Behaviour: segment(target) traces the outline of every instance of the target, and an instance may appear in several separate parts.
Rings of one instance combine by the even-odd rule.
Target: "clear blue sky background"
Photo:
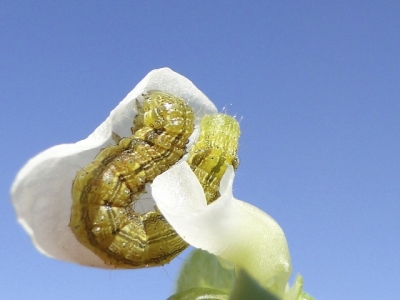
[[[167,66],[190,79],[221,109],[227,105],[228,112],[243,118],[240,145],[241,162],[234,185],[234,195],[259,207],[275,218],[285,231],[291,252],[294,274],[301,273],[305,280],[305,290],[320,299],[397,299],[400,264],[400,157],[400,1],[189,1],[144,1],[140,4],[133,1],[7,1],[0,3],[0,122],[1,126],[0,229],[0,297],[7,299],[164,299],[171,294],[178,270],[187,252],[166,267],[131,271],[110,271],[88,268],[47,258],[36,251],[27,235],[17,223],[9,195],[9,188],[17,172],[30,157],[55,144],[74,142],[86,137],[107,117],[111,109],[152,69]]]

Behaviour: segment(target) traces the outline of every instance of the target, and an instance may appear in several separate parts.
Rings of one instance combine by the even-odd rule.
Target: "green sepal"
[[[229,294],[233,287],[236,276],[234,270],[229,270],[222,267],[217,257],[205,251],[196,248],[189,256],[183,265],[177,281],[176,294],[193,288],[201,287],[214,289]]]
[[[259,283],[248,275],[248,273],[243,270],[241,270],[238,275],[236,280],[232,291],[230,295],[229,300],[246,300],[250,299],[255,300],[280,300],[278,298],[266,290],[262,287],[261,287]]]
[[[229,298],[227,294],[221,291],[215,289],[202,287],[195,287],[197,288],[192,288],[173,295],[166,300],[201,300],[228,300]]]

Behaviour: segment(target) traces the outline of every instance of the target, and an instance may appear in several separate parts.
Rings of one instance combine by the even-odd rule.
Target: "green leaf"
[[[228,300],[249,300],[247,299],[256,300],[279,300],[278,298],[266,290],[262,287],[261,287],[259,283],[248,275],[249,274],[242,269],[239,273],[233,289],[231,294]]]
[[[168,298],[167,300],[220,300],[228,300],[228,295],[225,293],[221,291],[215,289],[200,287],[196,287],[198,288],[192,288],[176,294]]]
[[[176,289],[177,293],[185,291],[194,288],[201,287],[214,289],[229,294],[233,286],[235,278],[235,274],[234,270],[229,270],[222,267],[218,259],[213,255],[205,251],[196,248],[189,256],[187,261],[183,265],[178,278]]]

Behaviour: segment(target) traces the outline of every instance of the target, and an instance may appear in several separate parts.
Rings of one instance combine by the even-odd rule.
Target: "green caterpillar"
[[[235,118],[225,114],[218,114],[214,115],[207,115],[201,121],[201,129],[199,139],[190,151],[188,163],[202,185],[208,203],[215,201],[220,195],[219,190],[220,182],[228,166],[232,165],[234,169],[238,169],[239,161],[237,154],[238,144],[238,140],[240,136],[240,130],[239,125]]]
[[[139,113],[134,122],[133,133],[131,137],[121,139],[118,144],[109,146],[102,150],[91,163],[78,172],[72,186],[72,193],[73,203],[71,211],[71,217],[69,225],[79,242],[91,250],[107,264],[120,268],[138,268],[163,265],[171,260],[187,247],[187,243],[183,241],[160,213],[151,211],[143,214],[133,211],[132,205],[145,191],[145,185],[153,181],[156,176],[167,170],[179,160],[186,152],[186,144],[194,129],[194,113],[184,100],[160,91],[149,91],[144,97],[143,105],[139,107]]]
[[[141,214],[133,210],[133,204],[145,191],[145,185],[152,182],[158,175],[166,171],[186,154],[186,147],[188,140],[194,129],[194,113],[184,100],[169,94],[154,90],[143,94],[144,100],[141,106],[137,100],[138,114],[133,123],[132,136],[120,140],[117,145],[108,146],[97,155],[94,160],[76,174],[72,187],[72,195],[73,201],[69,226],[80,243],[92,251],[107,264],[120,268],[139,268],[164,265],[168,263],[188,246],[175,231],[160,212],[154,211]],[[188,162],[203,187],[208,204],[218,198],[220,181],[228,166],[232,165],[236,169],[238,165],[237,150],[240,132],[238,123],[233,117],[223,114],[205,116],[201,121],[199,138],[190,151]]]

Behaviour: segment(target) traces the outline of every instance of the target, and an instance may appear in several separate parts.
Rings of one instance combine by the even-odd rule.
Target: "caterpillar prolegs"
[[[155,177],[167,170],[186,153],[186,144],[194,129],[194,113],[184,100],[160,91],[150,91],[143,95],[144,101],[138,108],[139,112],[134,121],[133,133],[131,137],[121,139],[118,144],[109,146],[102,150],[91,163],[78,172],[72,186],[73,205],[71,211],[71,219],[69,225],[79,242],[92,251],[106,263],[119,268],[139,268],[164,265],[169,262],[188,246],[169,224],[161,213],[154,211],[141,214],[133,210],[133,204],[145,190],[145,185],[153,181]],[[210,131],[211,127],[202,123],[200,138],[193,148],[198,150],[194,159],[188,159],[195,163],[192,167],[206,192],[209,186],[215,191],[215,184],[218,193],[219,181],[225,171],[226,167],[221,168],[220,163],[213,165],[211,156],[228,156],[223,153],[236,153],[238,135],[236,139],[236,147],[231,143],[224,143],[226,136],[220,132],[221,140],[217,143],[204,141],[210,136],[202,131]],[[233,148],[223,152],[209,151],[214,145]],[[209,177],[205,175],[211,166]],[[230,158],[225,159],[229,164]],[[219,116],[214,120],[220,120]],[[217,173],[216,168],[221,169]]]

